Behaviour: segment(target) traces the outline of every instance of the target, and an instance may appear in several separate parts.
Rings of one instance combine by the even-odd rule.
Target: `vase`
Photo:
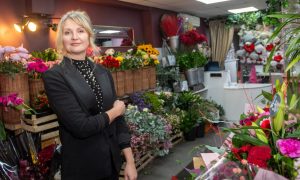
[[[119,96],[120,97],[125,95],[125,78],[124,74],[125,75],[124,71],[117,71],[116,73],[117,85],[116,90],[117,88],[117,96]]]
[[[127,70],[123,71],[125,72],[125,94],[129,95],[129,94],[133,93],[133,71],[131,70]]]
[[[169,46],[170,46],[172,51],[175,52],[177,52],[179,45],[179,36],[172,36],[168,38],[169,40]]]
[[[149,86],[151,89],[155,89],[156,87],[156,78],[157,80],[156,75],[156,67],[155,66],[151,66],[150,68],[149,66]]]
[[[134,92],[137,92],[142,90],[142,70],[140,69],[135,69],[133,72],[133,88]]]
[[[149,85],[150,71],[149,72],[150,68],[146,67],[144,68],[142,68],[142,90],[146,90],[149,89]]]
[[[192,68],[187,70],[186,69],[185,76],[186,74],[186,78],[188,82],[189,87],[190,86],[193,86],[197,84],[198,84],[198,69],[196,68]]]
[[[30,103],[31,107],[34,107],[32,108],[38,109],[38,106],[35,105],[35,99],[38,95],[38,94],[42,93],[45,89],[44,88],[44,84],[42,79],[29,79],[29,87]]]
[[[20,124],[21,122],[21,110],[17,110],[10,107],[3,107],[1,108],[2,114],[2,118],[4,123],[7,124]]]
[[[25,104],[29,104],[29,90],[28,75],[25,73],[17,73],[13,75],[6,74],[0,73],[0,96],[6,96],[13,93],[17,93],[19,97],[23,99]]]

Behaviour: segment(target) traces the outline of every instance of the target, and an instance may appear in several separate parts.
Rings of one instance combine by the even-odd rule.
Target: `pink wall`
[[[53,17],[61,17],[66,11],[80,9],[86,11],[94,24],[116,26],[133,27],[135,34],[135,39],[137,43],[151,43],[156,47],[161,47],[161,35],[159,26],[160,18],[164,13],[175,13],[173,12],[159,9],[140,6],[128,7],[130,6],[121,6],[127,3],[115,2],[113,6],[109,3],[92,3],[75,0],[54,0],[54,12]],[[26,11],[26,7],[25,0],[0,0],[1,3],[0,8],[1,15],[0,16],[0,45],[5,46],[7,45],[18,46],[22,44],[30,51],[39,50],[43,50],[49,47],[55,47],[55,39],[56,33],[53,31],[45,27],[41,28],[35,32],[25,32],[19,33],[14,30],[13,24],[19,21]],[[204,28],[203,31],[206,31],[204,26],[200,26]]]

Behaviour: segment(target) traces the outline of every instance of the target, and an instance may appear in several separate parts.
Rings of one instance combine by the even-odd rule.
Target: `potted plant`
[[[202,67],[202,72],[204,72],[204,71],[203,67],[207,64],[208,60],[207,59],[202,52],[194,50],[190,51],[181,51],[177,53],[176,52],[176,57],[177,63],[179,67],[181,72],[185,72],[185,74],[189,84],[189,86],[192,86],[204,81],[198,79],[199,75],[198,68],[201,67]]]
[[[11,46],[7,46],[1,47],[0,45],[0,83],[1,81],[0,90],[0,96],[2,95],[6,95],[9,93],[13,93],[17,92],[21,98],[23,98],[26,103],[30,102],[29,101],[28,75],[25,73],[26,69],[27,60],[29,57],[28,51],[24,48],[21,46],[16,48]]]
[[[201,97],[189,91],[185,92],[183,92],[179,94],[177,99],[176,106],[181,110],[179,114],[181,118],[180,127],[181,131],[183,131],[185,139],[188,140],[195,140],[196,136],[196,128],[199,123],[201,123],[201,119],[199,113],[199,102],[201,98]]]

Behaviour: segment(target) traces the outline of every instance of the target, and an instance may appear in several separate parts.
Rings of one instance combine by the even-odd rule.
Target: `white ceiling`
[[[242,8],[250,6],[254,6],[258,9],[265,9],[266,5],[265,0],[231,0],[223,2],[211,4],[205,4],[195,0],[118,0],[121,1],[135,4],[152,7],[169,10],[177,12],[186,13],[200,17],[210,18],[211,17],[220,16],[230,14],[227,10],[232,9]]]

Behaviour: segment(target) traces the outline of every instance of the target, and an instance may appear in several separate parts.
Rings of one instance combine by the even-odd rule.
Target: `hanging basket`
[[[150,78],[149,80],[150,76],[149,77],[150,73],[150,68],[148,67],[144,67],[146,68],[142,68],[142,90],[146,90],[149,89],[149,82]]]
[[[126,70],[124,71],[125,75],[125,94],[129,94],[128,95],[132,93],[133,93],[133,71],[131,70]]]
[[[14,109],[10,107],[1,107],[2,115],[3,122],[6,124],[20,124],[21,122],[21,111],[19,110]]]
[[[117,71],[117,96],[119,96],[120,97],[125,95],[125,75],[124,71]]]
[[[142,71],[141,69],[137,69],[133,71],[133,86],[134,88],[133,87],[134,92],[137,92],[142,90]]]
[[[29,90],[28,75],[24,73],[17,73],[13,75],[5,74],[0,73],[0,96],[6,96],[13,93],[18,93],[18,96],[24,100],[24,103],[28,104],[29,102]]]
[[[155,89],[156,87],[156,68],[157,67],[153,66],[149,68],[149,85],[151,89]]]
[[[39,93],[43,92],[45,90],[43,80],[41,79],[29,79],[29,89],[30,101],[30,105],[36,109],[38,108],[36,107],[34,101],[35,103],[35,99]]]

